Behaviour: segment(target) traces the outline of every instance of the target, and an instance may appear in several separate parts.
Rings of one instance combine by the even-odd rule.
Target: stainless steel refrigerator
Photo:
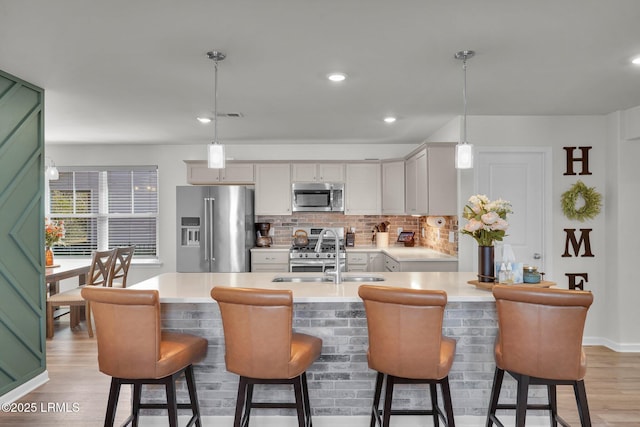
[[[177,272],[250,272],[250,250],[255,240],[254,217],[254,190],[252,186],[176,186],[177,212]]]

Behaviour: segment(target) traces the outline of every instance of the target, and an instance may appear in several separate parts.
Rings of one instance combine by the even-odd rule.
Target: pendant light
[[[48,180],[58,180],[59,178],[59,172],[52,159],[51,159],[47,157],[45,159],[45,175]]]
[[[214,112],[213,116],[214,124],[214,139],[208,146],[208,168],[220,169],[225,168],[225,145],[219,144],[217,136],[218,113],[217,112],[217,91],[218,69],[218,62],[224,60],[226,56],[224,53],[217,51],[211,51],[206,54],[214,63]]]
[[[456,145],[455,158],[455,165],[457,169],[468,169],[473,168],[473,145],[467,142],[467,115],[466,76],[467,60],[471,58],[475,55],[475,52],[471,50],[466,50],[455,53],[455,58],[463,61],[463,113],[460,142]]]

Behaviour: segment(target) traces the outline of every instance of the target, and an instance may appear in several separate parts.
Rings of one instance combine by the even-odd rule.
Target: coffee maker
[[[257,222],[259,223],[255,223],[256,233],[256,247],[270,247],[272,243],[272,239],[269,235],[270,223],[263,223]]]

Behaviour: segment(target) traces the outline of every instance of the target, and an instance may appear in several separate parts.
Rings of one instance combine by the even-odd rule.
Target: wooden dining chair
[[[55,307],[66,306],[70,306],[70,327],[73,328],[79,324],[81,307],[85,307],[87,326],[89,336],[93,338],[93,331],[91,319],[91,314],[89,302],[85,301],[81,294],[82,285],[79,287],[47,297],[46,312],[47,323],[46,326],[46,334],[47,338],[52,338],[54,334],[53,324]],[[104,251],[95,251],[93,252],[89,271],[87,275],[87,280],[85,286],[105,286],[107,285],[112,264],[115,257],[116,249]]]
[[[135,244],[130,246],[120,247],[116,248],[115,256],[111,266],[107,287],[116,287],[125,288],[129,269],[135,249]]]

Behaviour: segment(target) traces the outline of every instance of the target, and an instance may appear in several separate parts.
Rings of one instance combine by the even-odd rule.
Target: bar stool
[[[132,412],[123,425],[138,425],[139,409],[167,409],[170,427],[177,426],[177,409],[191,409],[192,415],[188,425],[201,426],[199,408],[192,365],[205,357],[208,343],[206,339],[192,335],[180,333],[161,332],[159,295],[157,290],[142,290],[102,287],[85,287],[82,291],[82,296],[91,303],[96,326],[99,370],[112,378],[104,426],[113,426],[121,384],[133,384],[132,403]],[[141,403],[142,384],[164,384],[168,400],[166,404]],[[176,397],[176,381],[184,372],[190,400],[190,404],[178,404]]]
[[[376,381],[370,426],[373,427],[377,424],[388,427],[391,415],[432,415],[434,425],[439,426],[440,417],[446,426],[455,427],[448,377],[454,358],[456,343],[454,339],[442,335],[443,312],[447,302],[447,294],[443,291],[420,290],[370,285],[361,285],[358,292],[364,303],[367,318],[369,342],[368,357],[369,367],[378,372]],[[430,384],[432,410],[392,410],[393,389],[395,384]],[[438,405],[436,384],[440,384],[446,416]],[[379,404],[385,378],[386,382],[384,409],[380,413]]]
[[[306,371],[321,353],[322,339],[292,331],[293,311],[292,291],[288,290],[273,290],[221,287],[214,287],[211,291],[211,295],[218,303],[221,312],[225,341],[225,361],[227,370],[240,375],[234,423],[234,427],[249,426],[251,408],[296,408],[299,427],[312,426]],[[296,403],[252,402],[254,384],[293,384]]]
[[[586,359],[582,346],[583,333],[587,312],[593,301],[593,296],[590,292],[558,289],[547,289],[513,285],[495,285],[493,289],[498,317],[498,334],[495,346],[495,356],[496,366],[486,426],[503,425],[496,416],[496,409],[516,409],[516,427],[525,426],[526,409],[550,411],[551,425],[569,426],[557,413],[556,394],[556,385],[573,385],[582,427],[591,425],[584,380],[586,369]],[[498,401],[505,370],[518,382],[516,404],[499,404]],[[546,406],[527,404],[529,384],[547,385],[549,402]]]

